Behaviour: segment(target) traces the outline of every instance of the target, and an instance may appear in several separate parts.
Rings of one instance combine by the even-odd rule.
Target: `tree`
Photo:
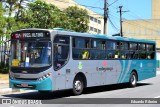
[[[5,34],[5,27],[6,23],[4,15],[4,9],[1,1],[0,3],[0,50],[1,54],[0,59],[0,64],[2,62],[3,56],[2,57],[3,43],[4,43],[3,38]]]
[[[3,5],[2,7],[2,2],[0,2],[0,36],[3,36],[4,34],[4,30],[6,22],[5,21],[5,17],[3,16],[4,12]]]
[[[6,57],[3,51],[7,50],[6,49],[6,46],[10,45],[5,43],[4,45],[4,42],[10,38],[11,31],[12,32],[15,30],[13,29],[15,25],[16,27],[16,22],[14,17],[13,16],[15,13],[15,4],[19,1],[17,0],[5,0],[2,2],[6,4],[3,6],[2,5],[3,10],[3,14],[0,15],[3,17],[3,23],[4,21],[3,27],[2,29],[4,34],[1,36],[1,44],[0,49],[1,47],[0,51],[1,49],[1,65],[3,65],[3,68],[6,64],[6,60],[5,62]],[[7,14],[4,18],[4,12],[8,13],[8,16]]]
[[[74,30],[78,32],[87,32],[88,30],[88,22],[89,24],[88,14],[87,10],[80,8],[79,8],[76,6],[72,6],[67,8],[63,11],[66,13],[69,18],[70,26],[68,26],[68,29],[70,29]]]
[[[25,24],[26,27],[31,28],[44,28],[48,29],[51,28],[51,29],[56,27],[57,29],[58,27],[70,30],[73,30],[79,32],[86,32],[88,29],[88,14],[86,10],[79,8],[75,6],[74,7],[70,7],[62,11],[55,6],[51,4],[47,4],[47,3],[40,0],[36,0],[35,2],[29,4],[28,6],[28,10],[24,11],[19,17],[19,21],[24,24]]]
[[[45,2],[38,0],[34,2],[29,4],[28,6],[28,10],[27,10],[21,14],[21,15],[19,19],[22,23],[27,23],[26,27],[27,26],[29,28],[44,28],[49,29],[47,28],[52,28],[57,25],[57,23],[59,20],[58,15],[60,11],[56,6],[49,4],[48,4]]]

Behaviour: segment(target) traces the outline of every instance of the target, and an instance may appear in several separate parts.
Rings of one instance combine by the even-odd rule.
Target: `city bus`
[[[11,47],[9,55],[10,56],[9,61],[10,62],[9,81],[10,88],[17,89],[22,89],[37,90],[40,92],[50,92],[60,90],[72,89],[73,93],[77,95],[81,94],[85,88],[90,87],[106,85],[112,84],[127,83],[132,87],[136,87],[137,81],[139,81],[150,78],[156,76],[156,45],[154,41],[144,40],[131,38],[127,38],[118,36],[109,36],[96,34],[82,33],[64,30],[65,29],[40,29],[33,28],[29,29],[24,29],[16,31],[11,34]]]

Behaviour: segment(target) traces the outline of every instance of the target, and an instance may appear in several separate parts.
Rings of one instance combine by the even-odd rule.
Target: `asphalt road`
[[[48,104],[47,107],[55,106],[58,107],[62,107],[66,106],[71,107],[82,107],[81,103],[82,105],[83,103],[83,107],[90,107],[91,105],[96,107],[98,106],[99,107],[106,106],[106,104],[101,104],[101,102],[95,102],[101,100],[98,98],[109,98],[107,100],[111,101],[110,103],[112,103],[113,100],[113,104],[112,104],[108,106],[117,107],[121,106],[124,107],[128,107],[132,106],[134,107],[138,106],[147,107],[159,107],[160,105],[160,104],[133,104],[127,105],[129,104],[123,104],[119,105],[117,104],[113,105],[115,100],[116,102],[119,101],[121,102],[121,99],[123,99],[122,101],[127,100],[130,98],[133,100],[137,98],[140,98],[138,101],[144,98],[158,98],[159,103],[160,101],[160,75],[159,75],[154,78],[149,79],[139,82],[135,88],[129,88],[127,84],[110,85],[97,87],[89,88],[85,89],[83,94],[78,96],[74,96],[71,92],[70,90],[54,92],[50,93],[41,94],[37,92],[27,92],[10,94],[0,95],[0,98],[11,98],[25,100],[31,100],[36,101],[34,100],[46,101],[49,103],[55,102],[59,102],[59,104],[49,105]],[[65,98],[70,98],[69,100],[70,100],[72,104],[64,104],[61,103],[62,100],[66,100],[66,103],[67,103],[68,99],[67,101]],[[22,105],[5,105],[5,107],[21,107]],[[42,104],[43,105],[35,105],[33,106],[36,107],[40,107],[45,106],[47,105]],[[25,107],[30,107],[34,105],[24,105],[22,106]],[[93,98],[91,102],[89,101],[91,100],[87,98]],[[75,100],[75,98],[80,98],[82,99]],[[85,104],[89,102],[91,104]],[[105,101],[106,99],[101,99]],[[1,106],[3,106],[4,107],[4,105],[0,105]],[[110,99],[110,98],[114,98],[112,99]],[[122,98],[127,98],[125,99]],[[92,103],[93,101],[93,105]]]

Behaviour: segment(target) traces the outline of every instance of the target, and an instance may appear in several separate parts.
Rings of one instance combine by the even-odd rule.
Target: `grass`
[[[9,74],[0,74],[0,80],[8,80],[9,76]]]

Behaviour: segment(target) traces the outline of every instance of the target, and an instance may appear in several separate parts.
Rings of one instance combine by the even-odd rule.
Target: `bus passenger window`
[[[90,49],[89,51],[90,45],[90,39],[86,38],[78,37],[74,37],[76,38],[72,38],[72,53],[73,59],[80,60],[84,60],[89,59],[90,53]]]
[[[114,42],[115,48],[114,53],[114,57],[115,59],[120,58],[120,42]]]
[[[121,50],[121,58],[124,59],[129,59],[129,44],[126,42],[121,42],[121,48],[120,46]]]
[[[136,43],[130,43],[130,59],[138,59],[139,53],[138,48],[138,44]]]
[[[146,46],[146,51],[147,59],[154,59],[155,55],[155,52],[154,45],[148,44]]]
[[[139,44],[139,58],[142,59],[146,59],[146,49],[145,44]]]

